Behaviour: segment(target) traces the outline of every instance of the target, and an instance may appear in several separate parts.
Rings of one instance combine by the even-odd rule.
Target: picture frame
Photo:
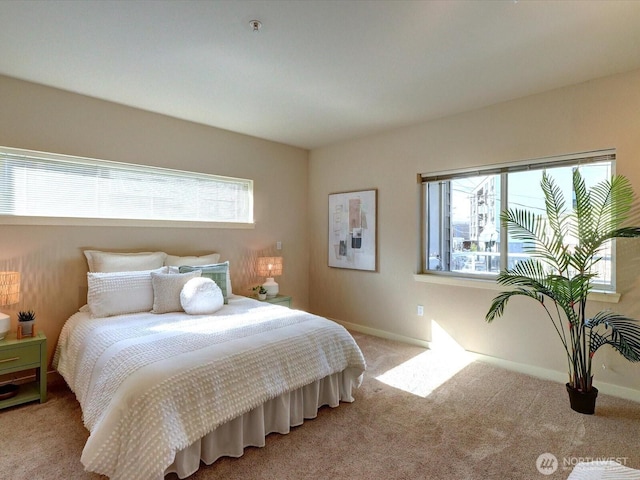
[[[370,271],[377,271],[378,265],[377,238],[377,189],[369,189],[328,194],[328,266],[330,267]]]

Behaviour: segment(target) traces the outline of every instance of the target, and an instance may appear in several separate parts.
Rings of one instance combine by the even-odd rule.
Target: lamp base
[[[268,277],[265,282],[262,286],[267,290],[267,297],[274,297],[278,294],[279,290],[279,286],[277,282],[276,283],[273,277]]]
[[[0,340],[3,339],[9,333],[10,329],[10,316],[0,312]]]

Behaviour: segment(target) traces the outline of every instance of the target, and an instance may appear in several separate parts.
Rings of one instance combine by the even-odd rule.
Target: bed
[[[337,407],[340,402],[353,402],[352,391],[360,385],[365,367],[363,355],[351,335],[340,325],[322,317],[232,294],[229,288],[222,305],[212,313],[198,314],[182,311],[163,311],[161,303],[169,296],[175,306],[175,290],[155,288],[157,277],[174,284],[185,275],[154,270],[146,271],[89,274],[88,304],[68,319],[61,332],[54,358],[54,365],[76,396],[82,409],[84,423],[90,434],[81,457],[85,469],[105,475],[112,479],[158,480],[173,471],[182,479],[195,472],[202,462],[209,465],[222,456],[241,456],[246,446],[264,446],[266,436],[273,432],[287,434],[290,428],[316,416],[320,406]],[[99,279],[97,293],[91,280],[93,275]],[[151,300],[151,309],[140,305]]]
[[[629,468],[614,460],[595,460],[593,461],[582,461],[577,463],[573,469],[567,480],[640,480],[640,470]],[[623,462],[626,462],[626,458],[622,458]]]

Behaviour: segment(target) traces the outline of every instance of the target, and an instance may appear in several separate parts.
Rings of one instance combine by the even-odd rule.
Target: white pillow
[[[183,257],[171,255],[167,255],[165,262],[165,266],[171,266],[194,265],[203,265],[214,264],[219,262],[220,254],[216,253],[200,256],[185,256]]]
[[[205,277],[198,277],[190,280],[184,285],[180,294],[180,303],[186,313],[194,315],[207,314],[213,313],[221,309],[224,304],[224,300],[222,292],[218,286],[212,279]]]
[[[84,253],[87,259],[90,272],[114,272],[137,271],[150,270],[162,267],[168,254],[161,252],[118,253],[110,252],[105,252],[93,250],[85,250]]]
[[[226,303],[228,303],[228,298],[231,293],[231,288],[229,268],[229,261],[216,264],[191,266],[184,265],[179,267],[179,272],[183,273],[196,270],[202,270],[201,276],[210,278],[215,281],[222,291],[223,297]]]
[[[153,290],[153,307],[151,312],[159,314],[163,313],[183,311],[180,300],[180,295],[183,287],[188,281],[201,275],[201,271],[197,270],[192,272],[175,274],[151,272],[151,278]]]
[[[167,267],[158,269],[142,271],[105,273],[101,272],[92,272],[87,274],[88,288],[87,303],[91,312],[92,317],[106,317],[128,313],[147,312],[152,309],[154,299],[151,278],[151,272],[167,273]]]

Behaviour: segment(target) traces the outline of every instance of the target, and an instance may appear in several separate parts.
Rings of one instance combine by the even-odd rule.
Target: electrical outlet
[[[424,314],[424,309],[423,305],[418,305],[417,308],[417,315],[419,316],[423,316]]]
[[[277,241],[276,244],[276,248],[277,250],[281,250],[282,248],[282,243],[281,241]]]

